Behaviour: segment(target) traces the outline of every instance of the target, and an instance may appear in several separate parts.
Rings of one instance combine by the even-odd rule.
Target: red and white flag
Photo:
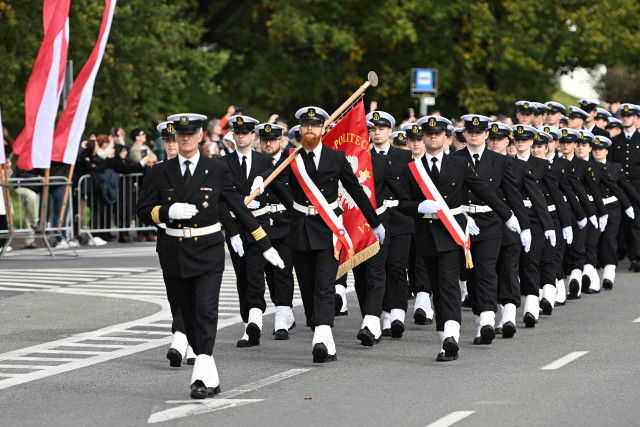
[[[52,160],[69,164],[75,164],[79,147],[86,123],[86,119],[90,108],[95,80],[102,60],[109,35],[117,0],[105,0],[105,8],[98,38],[90,57],[78,75],[69,94],[66,107],[59,120],[55,132],[52,151]]]
[[[37,56],[36,61],[25,92],[25,127],[14,143],[14,152],[20,155],[17,165],[21,168],[27,170],[50,167],[55,123],[64,75],[68,49],[68,23],[70,0],[45,0],[43,11],[44,38]]]
[[[358,180],[374,208],[376,208],[375,190],[371,158],[369,150],[369,137],[363,100],[360,100],[332,129],[323,136],[322,143],[332,149],[344,152]],[[339,190],[339,198],[344,212],[342,216],[343,225],[351,240],[353,251],[342,250],[340,256],[340,264],[337,277],[341,277],[354,267],[376,254],[379,250],[379,245],[371,228],[361,211],[355,202],[341,186]]]

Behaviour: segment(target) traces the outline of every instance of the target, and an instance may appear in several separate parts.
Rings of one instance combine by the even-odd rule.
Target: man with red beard
[[[384,241],[385,231],[369,199],[362,188],[343,152],[333,150],[320,143],[325,121],[330,117],[323,109],[313,106],[298,109],[296,116],[300,121],[301,144],[303,149],[283,173],[288,176],[294,201],[291,213],[290,241],[293,263],[300,289],[308,325],[314,329],[312,354],[314,363],[336,361],[336,349],[331,330],[335,314],[335,284],[339,262],[334,253],[334,233],[323,217],[327,218],[335,230],[343,229],[340,217],[342,213],[338,198],[339,181],[359,207],[380,243]]]

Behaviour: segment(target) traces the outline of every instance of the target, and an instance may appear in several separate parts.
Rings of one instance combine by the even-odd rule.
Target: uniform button
[[[181,241],[184,239],[181,237],[180,236],[178,240]]]
[[[205,199],[209,199],[209,196],[207,195],[205,195]]]
[[[194,237],[194,241],[198,241],[198,237]]]
[[[454,183],[453,181],[452,186],[455,186],[455,182]]]
[[[493,180],[494,179],[490,178],[489,181],[492,182]]]
[[[169,196],[167,200],[170,201],[173,199],[170,197]]]
[[[445,194],[444,199],[447,199],[447,196]]]
[[[324,192],[324,189],[321,189],[321,192]]]
[[[433,221],[431,220],[429,220],[430,225]]]
[[[178,224],[178,228],[182,228],[182,225],[180,224]]]
[[[199,226],[196,224],[194,224],[194,228],[197,228]]]

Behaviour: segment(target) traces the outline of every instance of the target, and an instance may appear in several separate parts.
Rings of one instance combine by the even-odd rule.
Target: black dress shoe
[[[578,295],[579,287],[580,286],[577,280],[578,279],[571,279],[569,283],[569,294],[567,295],[567,299],[569,300],[573,300],[578,299],[581,297]]]
[[[388,337],[392,336],[391,335],[391,329],[389,328],[385,328],[381,330],[381,336]]]
[[[195,362],[196,358],[187,358],[187,365],[195,365]]]
[[[589,293],[589,287],[591,283],[590,278],[588,275],[583,275],[582,278],[582,293]]]
[[[380,338],[376,339],[373,333],[366,327],[360,330],[357,335],[357,339],[360,340],[361,345],[364,346],[372,346],[380,342]]]
[[[275,331],[275,340],[287,340],[289,339],[289,335],[287,330],[285,329],[280,329],[277,331]]]
[[[436,360],[438,362],[445,362],[452,361],[458,359],[458,353],[456,353],[453,355],[446,356],[446,352],[440,352],[437,357]]]
[[[220,394],[221,390],[219,385],[215,387],[207,387],[207,397],[214,397],[216,394]]]
[[[392,338],[400,338],[402,337],[405,330],[404,323],[396,318],[391,324],[390,333]]]
[[[632,259],[629,269],[630,271],[639,272],[640,272],[640,260],[636,259],[634,259],[633,261]]]
[[[611,290],[613,287],[613,283],[612,281],[608,279],[604,279],[602,284],[603,288],[607,290]]]
[[[423,309],[419,308],[414,312],[414,316],[413,316],[415,324],[422,325],[426,325],[427,323],[427,318],[426,313]]]
[[[191,390],[190,397],[193,399],[206,399],[208,396],[208,392],[207,388],[204,383],[200,380],[196,380],[192,385],[191,383]]]
[[[587,288],[587,293],[590,294],[599,294],[600,292],[600,290],[596,290],[596,289],[589,288],[588,290]]]
[[[326,345],[323,343],[316,343],[313,348],[312,355],[313,353],[313,363],[324,363],[337,360],[336,354],[332,355],[329,355]]]
[[[528,312],[527,311],[524,315],[524,319],[525,327],[527,328],[531,328],[535,327],[536,321],[535,317],[532,313]]]
[[[170,348],[167,353],[166,357],[170,362],[170,366],[173,367],[181,367],[182,360],[182,356],[178,350],[174,348]]]
[[[240,348],[242,348],[253,347],[253,343],[252,345],[249,340],[244,339],[240,339],[239,341],[238,339],[236,346]]]
[[[249,343],[253,346],[259,346],[260,344],[260,339],[261,331],[260,327],[256,324],[252,322],[249,322],[246,328],[246,333],[249,337]]]
[[[504,323],[502,328],[502,332],[503,338],[511,338],[515,335],[516,331],[516,327],[515,326],[512,322],[508,321],[508,322]]]
[[[566,301],[562,302],[555,301],[554,303],[554,307],[561,306],[562,306],[566,305]]]
[[[491,343],[495,337],[495,331],[493,326],[489,325],[486,325],[481,328],[480,335],[481,333],[482,344],[491,344]]]
[[[551,315],[553,310],[553,306],[551,304],[546,298],[542,298],[540,302],[540,307],[542,310],[542,314],[549,315]]]
[[[343,305],[343,300],[340,294],[336,293],[335,294],[335,316],[341,316],[340,311]]]
[[[459,350],[459,347],[457,341],[452,337],[448,337],[443,340],[443,344],[442,347],[446,354],[449,355],[457,354]]]

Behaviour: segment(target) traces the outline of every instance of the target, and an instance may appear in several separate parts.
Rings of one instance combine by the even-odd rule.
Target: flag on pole
[[[369,137],[364,106],[362,98],[332,129],[323,136],[322,143],[332,149],[344,152],[359,182],[375,209],[376,205],[375,191],[371,158],[369,150]],[[340,257],[340,264],[337,277],[341,277],[354,267],[376,254],[379,250],[379,245],[371,228],[353,199],[340,184],[339,193],[339,198],[344,212],[342,218],[344,227],[351,239],[354,254],[350,255],[347,251],[342,251]]]
[[[98,38],[93,50],[89,58],[78,75],[68,96],[67,105],[58,122],[54,136],[52,152],[52,160],[69,164],[75,164],[79,147],[86,123],[86,119],[90,108],[95,80],[101,63],[109,35],[113,16],[116,5],[116,0],[105,0],[105,8]]]
[[[16,140],[14,146],[14,153],[19,154],[18,165],[21,169],[29,170],[36,168],[50,168],[54,131],[57,112],[68,49],[68,23],[70,0],[45,0],[43,12],[44,38],[37,56],[36,61],[25,92],[25,127]]]

